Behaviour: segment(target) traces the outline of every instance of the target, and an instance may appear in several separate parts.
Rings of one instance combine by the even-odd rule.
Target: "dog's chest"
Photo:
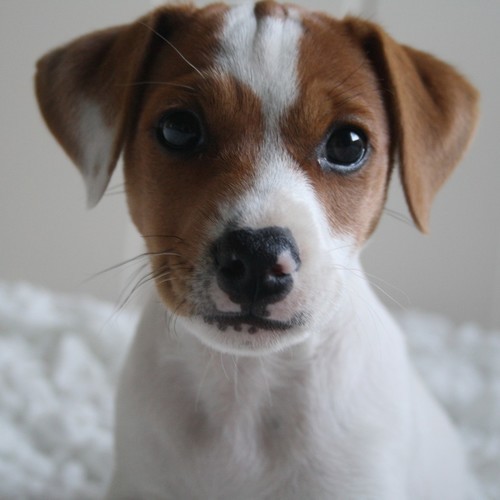
[[[322,476],[328,477],[329,461],[326,456],[325,443],[330,427],[323,414],[310,414],[310,395],[307,390],[307,382],[297,375],[296,385],[280,388],[272,387],[272,382],[264,369],[246,373],[244,366],[223,366],[222,377],[218,378],[209,373],[201,386],[195,386],[198,394],[193,394],[196,403],[192,408],[187,407],[182,418],[177,415],[171,415],[175,429],[171,429],[169,443],[164,450],[171,456],[170,479],[168,488],[176,492],[177,498],[258,499],[276,498],[299,499],[316,488],[328,489],[317,480]],[[225,363],[220,358],[215,363]],[[205,392],[210,395],[210,399],[205,398]],[[253,380],[244,378],[251,375]]]
[[[387,384],[373,383],[373,372],[382,377],[402,370],[375,368],[363,354],[364,343],[314,349],[307,343],[290,350],[267,356],[246,357],[226,355],[210,350],[184,331],[179,320],[175,335],[166,335],[160,326],[166,321],[160,307],[156,314],[146,314],[126,365],[116,412],[122,417],[117,422],[117,472],[110,498],[122,498],[121,493],[136,492],[138,499],[148,491],[149,498],[227,500],[288,500],[361,498],[366,489],[383,492],[379,498],[401,499],[400,491],[387,490],[387,477],[404,478],[404,464],[388,458],[394,446],[401,446],[401,415],[397,412],[404,395],[399,385],[391,384],[391,391],[381,391]],[[357,363],[353,363],[348,353],[355,354]]]
[[[173,366],[168,387],[178,386],[180,391],[174,391],[157,407],[155,422],[160,417],[163,421],[162,437],[151,442],[148,459],[150,470],[154,470],[155,489],[168,493],[167,498],[266,500],[271,499],[302,500],[306,498],[323,499],[347,498],[352,484],[343,472],[342,464],[349,463],[351,473],[360,476],[371,476],[364,464],[371,463],[368,445],[362,458],[350,443],[355,436],[334,417],[328,393],[319,398],[318,386],[328,385],[329,372],[294,370],[280,376],[280,367],[269,368],[258,359],[236,364],[231,358],[216,355],[210,365],[190,363],[190,367],[199,366],[199,376],[193,377],[193,373],[185,371],[183,376],[179,365]]]
[[[181,461],[177,464],[182,469],[192,471],[192,476],[181,482],[177,480],[179,476],[169,486],[175,491],[178,487],[179,497],[183,497],[183,490],[194,498],[232,499],[237,498],[250,500],[278,498],[296,499],[305,498],[306,492],[325,489],[325,485],[318,484],[318,472],[323,469],[319,476],[328,476],[325,459],[318,443],[312,444],[312,439],[302,422],[298,422],[294,428],[295,415],[286,417],[268,412],[261,414],[259,422],[254,415],[248,416],[239,411],[237,416],[223,418],[218,426],[211,423],[207,425],[208,437],[182,453]]]
[[[134,486],[141,491],[162,492],[162,498],[222,500],[226,499],[257,500],[285,498],[289,500],[308,498],[312,491],[317,492],[312,499],[335,498],[332,494],[332,436],[334,426],[326,412],[327,402],[311,389],[318,381],[311,380],[311,371],[301,366],[285,372],[279,363],[270,365],[257,358],[244,360],[217,354],[203,361],[177,353],[180,359],[161,367],[161,375],[155,369],[155,364],[149,363],[150,372],[141,362],[140,378],[133,377],[135,390],[129,393],[125,405],[119,409],[133,425],[133,429],[118,428],[119,435],[124,437],[128,453],[121,455],[126,460],[132,460],[123,467],[134,475]],[[144,445],[142,453],[130,453],[136,440]]]

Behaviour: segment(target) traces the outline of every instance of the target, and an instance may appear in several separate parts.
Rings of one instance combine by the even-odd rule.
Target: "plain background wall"
[[[372,244],[365,253],[367,269],[405,292],[409,298],[409,304],[429,310],[444,312],[457,321],[472,320],[486,326],[500,328],[500,173],[498,156],[500,121],[500,31],[500,1],[470,0],[378,0],[376,17],[397,40],[430,52],[453,64],[473,82],[481,93],[481,117],[471,148],[449,181],[438,195],[432,211],[430,236],[422,237],[413,228],[386,216]],[[393,189],[387,206],[401,213],[406,213],[400,189]],[[405,300],[399,292],[394,292],[401,302]]]
[[[62,0],[0,0],[0,97],[1,101],[0,128],[0,279],[29,281],[55,290],[86,292],[115,301],[129,278],[120,270],[86,280],[101,271],[141,252],[139,241],[127,219],[119,168],[112,179],[110,192],[94,210],[86,211],[83,184],[76,170],[50,135],[40,118],[33,94],[32,79],[36,59],[49,49],[91,30],[131,21],[159,2],[152,0],[88,0],[77,2]],[[311,1],[302,4],[341,15],[347,11],[364,13],[367,17],[380,22],[399,40],[431,52],[454,64],[472,80],[482,93],[482,116],[475,142],[457,171],[438,197],[433,210],[430,236],[421,236],[413,226],[389,214],[385,215],[375,236],[364,252],[363,259],[371,280],[403,306],[441,312],[458,322],[469,320],[500,329],[500,174],[497,160],[500,74],[498,26],[500,22],[500,2],[457,0],[361,0]],[[395,175],[387,208],[408,218],[398,179]],[[389,305],[399,307],[388,298]]]

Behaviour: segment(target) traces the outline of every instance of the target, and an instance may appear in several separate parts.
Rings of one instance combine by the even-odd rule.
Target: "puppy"
[[[119,156],[123,153],[128,206],[149,252],[156,290],[144,313],[123,372],[116,406],[116,467],[108,497],[117,499],[228,500],[294,499],[459,500],[474,496],[461,443],[448,419],[423,386],[410,363],[400,330],[366,283],[359,261],[359,252],[379,221],[394,163],[398,162],[406,199],[417,228],[426,232],[432,200],[463,154],[476,121],[476,91],[453,68],[429,55],[398,44],[377,25],[350,17],[341,21],[296,7],[267,1],[234,7],[218,4],[200,9],[190,6],[164,6],[131,24],[90,34],[50,53],[39,61],[35,87],[42,112],[51,131],[83,174],[91,207],[104,193]]]

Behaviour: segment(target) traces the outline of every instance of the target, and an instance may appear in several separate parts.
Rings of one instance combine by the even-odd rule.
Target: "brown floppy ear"
[[[38,61],[35,80],[37,97],[42,114],[48,126],[63,148],[80,170],[85,180],[89,207],[95,206],[103,195],[120,154],[127,129],[129,115],[133,110],[139,87],[133,84],[140,79],[147,63],[159,12],[157,11],[131,24],[89,34],[49,53]]]
[[[393,155],[397,151],[399,157],[400,171],[406,199],[415,224],[423,232],[427,232],[431,204],[437,192],[459,161],[471,138],[476,123],[478,94],[468,82],[450,66],[430,55],[399,44],[375,24],[352,18],[345,20],[349,30],[362,44],[364,50],[379,78],[391,125]]]

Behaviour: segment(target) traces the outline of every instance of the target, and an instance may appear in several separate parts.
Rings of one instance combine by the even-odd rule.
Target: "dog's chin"
[[[308,336],[307,319],[304,314],[298,314],[287,321],[279,321],[251,315],[221,313],[195,316],[184,318],[184,322],[190,332],[204,344],[213,349],[224,353],[249,356],[267,354],[284,350],[305,340]]]

